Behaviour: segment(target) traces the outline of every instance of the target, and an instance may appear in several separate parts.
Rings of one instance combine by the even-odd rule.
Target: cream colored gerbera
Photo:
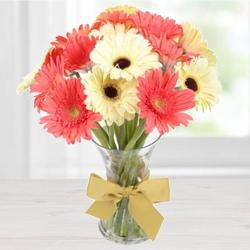
[[[183,23],[182,25],[183,31],[183,35],[180,39],[179,42],[181,47],[183,47],[186,53],[189,54],[202,57],[207,58],[209,65],[214,66],[216,63],[216,57],[213,51],[209,49],[207,43],[204,39],[201,33],[196,27],[189,23]]]
[[[115,11],[122,11],[127,14],[131,14],[135,13],[138,9],[136,7],[127,5],[120,5],[116,6],[109,8],[104,11],[109,12],[111,13]]]
[[[20,94],[27,90],[30,86],[32,84],[35,82],[35,77],[39,70],[41,66],[41,64],[38,65],[28,74],[24,77],[22,81],[18,86],[16,90],[17,94]]]
[[[187,88],[192,90],[195,92],[196,104],[196,109],[201,107],[203,111],[209,108],[209,109],[218,101],[219,95],[221,91],[221,85],[218,79],[217,73],[215,67],[209,66],[207,58],[195,58],[189,63],[178,64],[177,68],[179,73],[179,83],[182,88]]]
[[[128,120],[132,120],[134,116],[137,111],[137,107],[138,99],[136,93],[136,82],[137,81],[133,80],[129,82],[124,79],[114,80],[115,79],[110,79],[109,75],[105,74],[101,68],[97,66],[94,66],[91,73],[91,71],[89,71],[84,80],[85,89],[85,93],[87,96],[85,103],[88,109],[92,110],[101,114],[104,120],[110,125],[114,122],[119,126],[124,123],[124,119]]]
[[[127,33],[118,33],[114,35],[102,40],[97,42],[96,46],[90,55],[91,60],[95,63],[99,65],[106,73],[110,74],[110,79],[116,79],[123,78],[129,81],[142,75],[143,75],[146,70],[154,68],[157,68],[161,66],[157,53],[153,52],[152,47],[150,46],[148,41],[144,39],[141,35],[137,34]]]
[[[95,29],[90,32],[89,36],[100,37],[105,37],[105,38],[109,37],[118,33],[131,33],[136,34],[138,31],[136,29],[132,28],[128,29],[124,24],[119,23],[114,25],[112,23],[108,23],[100,27],[100,29]]]

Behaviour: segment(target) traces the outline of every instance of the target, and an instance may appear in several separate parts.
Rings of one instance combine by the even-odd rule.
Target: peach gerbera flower
[[[46,59],[41,68],[38,72],[35,77],[34,82],[30,87],[30,91],[33,93],[39,93],[35,96],[34,105],[38,110],[39,111],[44,109],[44,102],[49,92],[53,89],[55,80],[58,79],[62,79],[64,76],[64,66],[63,62],[60,57],[58,57],[54,58],[53,55],[47,54]]]
[[[132,27],[131,26],[131,21],[129,17],[129,15],[136,12],[138,10],[134,7],[125,5],[123,6],[118,6],[111,8],[106,9],[106,10],[98,15],[92,27],[92,29],[98,29],[102,26],[107,23],[111,23],[115,25],[119,23],[125,24],[124,25],[128,28]]]
[[[50,133],[57,137],[61,136],[66,139],[67,143],[72,144],[76,141],[80,142],[81,138],[88,139],[92,139],[91,133],[91,129],[96,128],[96,122],[100,119],[100,115],[91,111],[86,109],[84,102],[86,98],[84,91],[84,87],[80,81],[80,79],[74,78],[68,79],[61,79],[60,81],[56,80],[54,88],[50,95],[46,98],[45,109],[44,109],[47,115],[41,118],[41,123],[46,125],[43,127]]]
[[[133,6],[125,5],[119,5],[117,6],[116,6],[106,9],[106,12],[110,12],[111,13],[115,11],[123,11],[124,13],[131,14],[135,13],[137,10],[137,8]]]
[[[185,53],[185,57],[189,58],[190,61],[194,58],[199,56],[208,60],[209,66],[215,66],[216,64],[216,57],[213,51],[208,48],[208,46],[207,41],[203,38],[202,34],[195,26],[190,23],[183,23],[182,25],[183,31],[183,35],[179,40],[179,46],[180,46],[184,49]]]
[[[145,77],[139,77],[138,95],[139,99],[139,108],[141,111],[140,115],[142,119],[146,119],[145,127],[145,131],[148,133],[152,131],[156,126],[160,134],[165,134],[164,133],[169,131],[169,127],[173,128],[182,124],[182,125],[187,126],[192,118],[191,116],[182,112],[192,108],[195,106],[195,102],[194,93],[190,90],[175,90],[174,88],[176,84],[178,76],[176,73],[172,74],[167,70],[164,75],[161,69],[157,69],[146,72]]]

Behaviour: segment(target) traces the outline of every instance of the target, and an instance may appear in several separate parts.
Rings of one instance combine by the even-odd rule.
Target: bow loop
[[[152,203],[156,203],[164,201],[169,201],[170,199],[170,195],[169,182],[167,178],[161,178],[157,179],[151,179],[143,181],[139,184],[139,191],[141,191]]]
[[[103,180],[102,178],[95,174],[91,174],[87,190],[87,195],[96,200],[87,211],[88,214],[92,215],[104,220],[110,219],[117,210],[117,203],[122,199],[126,197],[129,200],[128,205],[128,209],[130,214],[138,225],[143,229],[150,239],[154,240],[157,234],[163,219],[162,215],[155,209],[152,203],[157,202],[165,201],[169,200],[169,184],[167,178],[147,180],[140,182],[137,186],[122,187],[112,182]]]

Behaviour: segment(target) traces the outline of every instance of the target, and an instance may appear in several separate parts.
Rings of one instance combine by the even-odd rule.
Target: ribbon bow
[[[117,204],[122,198],[126,197],[129,199],[128,208],[130,214],[138,225],[141,227],[150,239],[154,240],[158,232],[164,217],[154,208],[153,203],[165,201],[169,201],[169,183],[167,178],[145,180],[141,182],[136,186],[122,187],[110,181],[106,181],[97,175],[91,174],[87,190],[87,195],[95,200],[86,213],[105,220],[110,219],[117,210]]]

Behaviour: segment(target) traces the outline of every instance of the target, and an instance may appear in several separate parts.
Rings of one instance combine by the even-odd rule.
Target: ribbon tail
[[[132,195],[129,197],[129,201],[128,208],[131,215],[135,221],[144,231],[151,240],[155,239],[158,232],[163,221],[163,216],[156,210],[152,204],[152,202],[147,199],[142,193],[137,193],[139,194]]]
[[[110,201],[95,201],[89,208],[86,212],[88,214],[99,218],[102,219],[106,220],[111,218],[114,213],[116,212],[117,208],[116,204],[114,202]]]

